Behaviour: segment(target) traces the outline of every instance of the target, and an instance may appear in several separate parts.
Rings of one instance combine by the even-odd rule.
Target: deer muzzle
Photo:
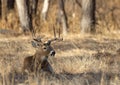
[[[55,56],[55,51],[54,50],[50,52],[50,56]]]

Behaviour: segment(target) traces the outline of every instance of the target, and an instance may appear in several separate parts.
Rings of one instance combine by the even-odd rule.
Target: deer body
[[[52,68],[48,61],[48,57],[53,56],[55,56],[55,51],[51,45],[51,42],[58,40],[58,41],[62,41],[64,39],[60,38],[60,32],[59,34],[59,38],[56,38],[55,29],[54,30],[54,38],[50,40],[48,40],[48,41],[43,43],[41,40],[41,38],[32,39],[35,41],[32,41],[32,46],[36,48],[38,48],[33,56],[26,57],[24,60],[23,67],[23,71],[27,70],[29,73],[32,72],[36,73],[35,74],[39,72],[41,70],[45,71],[49,71],[50,73],[54,73]]]
[[[26,57],[24,60],[24,64],[22,70],[28,73],[33,73],[35,71],[34,67],[35,69],[34,65],[35,61],[33,58],[33,56],[28,56],[30,57]],[[43,71],[47,71],[48,72],[53,73],[53,69],[52,68],[48,61],[49,60],[44,60],[41,64],[41,68]],[[39,63],[40,63],[40,62],[39,61]],[[39,64],[38,63],[38,65],[39,65]]]
[[[52,69],[48,61],[48,57],[50,56],[54,56],[55,55],[55,51],[54,50],[51,46],[50,43],[44,43],[40,44],[42,43],[38,44],[40,43],[35,44],[39,46],[37,46],[38,48],[33,56],[29,56],[24,59],[23,65],[23,69],[21,70],[26,71],[26,69],[28,73],[34,72],[35,73],[40,71],[41,70],[46,70],[50,72],[52,72],[52,70],[50,69]]]
[[[46,66],[48,62],[48,57],[55,54],[55,53],[52,47],[50,46],[47,47],[47,46],[44,47],[43,45],[42,49],[38,49],[33,57],[34,61],[35,72],[39,72],[42,68],[42,71],[44,67],[48,67]]]
[[[24,59],[23,66],[22,70],[26,72],[26,70],[29,74],[30,73],[34,71],[34,66],[33,68],[34,64],[34,61],[33,56],[28,56],[30,57],[27,57]]]

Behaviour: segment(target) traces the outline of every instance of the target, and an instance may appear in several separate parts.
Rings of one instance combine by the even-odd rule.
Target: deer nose
[[[50,56],[55,56],[55,51],[51,51]]]

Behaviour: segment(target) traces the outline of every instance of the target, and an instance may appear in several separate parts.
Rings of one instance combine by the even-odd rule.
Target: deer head
[[[52,42],[58,41],[62,41],[63,39],[64,38],[60,38],[60,30],[59,33],[59,38],[56,38],[56,34],[55,29],[53,26],[54,34],[54,38],[52,39],[50,39],[45,42],[42,41],[40,37],[34,38],[32,42],[32,46],[39,49],[40,48],[41,50],[41,47],[43,51],[46,52],[50,52],[50,55],[53,56],[55,55],[55,52],[51,45]]]

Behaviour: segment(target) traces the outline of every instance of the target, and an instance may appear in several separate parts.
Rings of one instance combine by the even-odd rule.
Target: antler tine
[[[32,46],[36,48],[41,45],[39,44],[41,43],[42,44],[41,38],[40,37],[36,37],[35,39],[35,36],[31,42]]]
[[[53,38],[55,39],[47,40],[49,41],[47,43],[51,44],[51,42],[59,40],[57,41],[63,41],[63,38]]]
[[[38,42],[42,42],[41,37],[37,37],[32,39],[35,41]]]
[[[56,40],[56,32],[54,24],[53,27],[54,39],[49,40],[46,42],[50,44],[51,42]]]
[[[57,40],[59,41],[63,41],[63,38],[60,38],[60,30],[59,28],[59,32],[58,36],[59,38],[56,38],[56,31],[54,25],[53,26],[54,38],[50,40],[47,41],[48,44],[52,44],[50,43]]]
[[[56,39],[55,37],[54,39],[48,40],[47,43],[50,44],[52,44],[50,43],[56,40]]]

